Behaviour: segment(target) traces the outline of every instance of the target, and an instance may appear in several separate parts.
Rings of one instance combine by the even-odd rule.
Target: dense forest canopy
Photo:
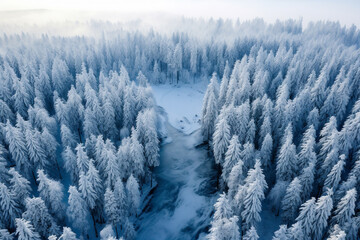
[[[357,239],[360,220],[359,215],[360,135],[360,31],[354,26],[347,28],[335,22],[315,22],[303,28],[301,21],[290,20],[267,24],[262,19],[246,22],[235,22],[228,20],[197,20],[184,18],[178,31],[170,34],[151,30],[144,32],[118,28],[117,24],[102,22],[86,23],[89,29],[98,31],[96,36],[64,36],[53,34],[2,34],[0,41],[0,239],[70,239],[99,237],[103,239],[135,239],[137,220],[145,196],[155,183],[152,172],[159,164],[159,143],[161,139],[157,108],[150,85],[195,83],[204,80],[210,82],[204,97],[201,132],[210,150],[209,161],[214,161],[218,167],[218,188],[221,193],[216,204],[208,239],[258,239],[256,228],[261,221],[262,201],[269,200],[268,208],[281,217],[283,222],[273,239]]]

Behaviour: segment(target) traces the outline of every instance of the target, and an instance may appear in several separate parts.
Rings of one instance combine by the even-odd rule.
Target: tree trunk
[[[116,237],[118,240],[119,236],[117,226],[115,224],[114,228],[115,226]]]
[[[82,143],[82,140],[80,128],[78,128],[78,132],[80,143]]]
[[[152,173],[150,173],[151,177],[151,186],[150,186],[152,189],[152,177],[153,179]]]
[[[220,180],[221,172],[221,168],[220,164],[216,164],[217,172],[217,189],[220,189]]]
[[[61,178],[62,180],[62,177],[59,165],[57,158],[54,160],[56,160],[56,164],[58,171],[60,180]]]
[[[91,214],[93,222],[96,239],[98,237],[97,226],[96,228],[96,223],[93,210],[91,210]]]
[[[32,175],[36,186],[38,186],[38,181],[37,183],[36,177],[34,171],[32,171]]]

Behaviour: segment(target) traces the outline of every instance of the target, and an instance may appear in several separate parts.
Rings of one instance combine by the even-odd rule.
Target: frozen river
[[[155,174],[158,185],[153,193],[152,198],[139,219],[139,226],[137,239],[148,240],[153,240],[198,239],[203,237],[211,220],[211,213],[215,199],[216,185],[216,178],[212,163],[208,160],[207,155],[206,147],[202,146],[196,146],[201,143],[200,132],[196,131],[190,135],[186,135],[168,124],[166,124],[168,135],[173,141],[162,146],[160,152],[160,166],[155,170]]]

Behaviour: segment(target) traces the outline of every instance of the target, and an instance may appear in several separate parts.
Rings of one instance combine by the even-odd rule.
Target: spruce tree
[[[262,140],[262,145],[260,151],[260,157],[262,164],[264,167],[266,169],[270,167],[271,163],[273,148],[273,140],[270,134],[268,133],[265,137],[263,141]]]
[[[215,161],[218,165],[219,164],[223,165],[225,154],[230,143],[230,137],[231,139],[230,132],[230,126],[228,125],[226,117],[221,114],[220,114],[218,118],[219,118],[217,123],[216,124],[215,131],[213,137],[213,145]]]
[[[326,195],[321,196],[317,201],[316,203],[315,212],[315,216],[313,224],[313,226],[317,226],[312,229],[313,233],[313,238],[317,240],[323,239],[322,238],[324,234],[324,231],[328,225],[328,219],[331,213],[333,207],[333,203],[332,196],[333,194],[331,189],[327,191]]]
[[[17,202],[23,204],[21,205],[25,205],[25,200],[28,196],[29,197],[31,189],[30,183],[27,179],[23,177],[13,168],[12,167],[9,171],[10,176],[11,174],[10,184],[10,188],[11,192],[14,196]]]
[[[252,226],[246,233],[243,238],[243,240],[258,240],[259,238],[259,237],[256,230],[254,226]]]
[[[17,235],[19,240],[39,240],[41,239],[39,235],[35,230],[31,223],[30,222],[26,220],[21,218],[17,218],[16,221],[16,235]]]
[[[281,147],[280,151],[278,155],[276,167],[276,176],[277,180],[279,180],[290,181],[295,175],[297,171],[297,159],[296,148],[292,141],[293,135],[291,129],[287,132],[285,132],[284,141],[283,145]]]
[[[315,198],[313,197],[301,205],[300,209],[300,213],[296,220],[302,227],[304,234],[305,239],[309,239],[313,231],[315,224],[314,226],[316,207]]]
[[[71,220],[72,224],[76,229],[80,230],[83,235],[89,230],[89,225],[88,221],[89,215],[89,210],[88,212],[86,201],[83,199],[75,186],[70,186],[69,189],[69,194],[68,203],[69,205],[67,209],[67,215],[70,220]]]
[[[267,186],[264,175],[263,175],[259,160],[257,160],[254,169],[249,170],[248,176],[246,180],[245,179],[246,185],[246,193],[244,197],[244,209],[241,214],[242,218],[244,221],[243,229],[248,229],[252,226],[261,221],[260,213],[262,206],[261,201],[265,199],[264,191],[266,190]]]
[[[19,206],[15,200],[15,196],[10,191],[5,184],[1,183],[0,184],[0,208],[2,213],[0,214],[0,218],[7,228],[13,228],[15,225],[15,218],[19,217],[21,213],[21,208],[20,210]]]
[[[223,171],[222,176],[225,181],[225,182],[229,182],[229,176],[234,166],[240,161],[242,161],[240,154],[241,154],[241,146],[238,140],[238,136],[234,134],[230,141],[229,146],[225,154],[225,160],[223,164]]]
[[[286,190],[286,193],[282,201],[282,211],[283,211],[282,215],[284,222],[289,223],[290,223],[294,220],[297,215],[298,209],[301,204],[301,194],[302,188],[300,180],[296,177],[295,177]]]
[[[274,236],[272,239],[273,240],[286,240],[290,239],[288,237],[288,230],[287,225],[280,225],[280,226],[279,230],[275,231]]]
[[[75,233],[70,229],[72,228],[67,227],[63,227],[63,231],[62,234],[61,234],[59,239],[64,240],[78,240],[78,238],[77,238]]]
[[[44,201],[39,197],[34,197],[32,198],[27,198],[26,201],[26,210],[22,215],[23,218],[31,222],[31,223],[39,234],[44,238],[50,235],[55,235],[59,234],[59,228],[55,221],[55,220],[50,214],[47,207],[46,206]]]
[[[137,181],[131,174],[126,183],[126,187],[128,199],[128,204],[131,215],[133,215],[137,216],[138,210],[140,206],[140,196],[139,185]]]
[[[355,188],[352,189],[348,191],[347,191],[345,196],[341,199],[336,208],[334,212],[335,216],[332,218],[333,223],[337,223],[341,228],[347,227],[348,224],[351,223],[353,217],[355,213],[355,207],[357,196],[357,192]]]
[[[341,175],[344,168],[345,162],[345,155],[341,155],[339,160],[338,163],[335,164],[330,172],[327,176],[324,184],[324,188],[331,188],[334,190],[336,190],[338,186],[341,179]]]

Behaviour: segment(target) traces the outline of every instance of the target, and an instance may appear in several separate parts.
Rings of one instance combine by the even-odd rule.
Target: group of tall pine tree
[[[254,45],[250,52],[232,65],[227,64],[219,84],[218,74],[214,73],[207,88],[203,102],[202,119],[202,133],[204,140],[209,144],[214,160],[218,167],[219,188],[222,193],[214,206],[215,210],[207,238],[213,240],[243,239],[254,240],[259,238],[257,231],[261,222],[261,214],[264,207],[272,209],[274,215],[281,217],[282,225],[274,234],[273,240],[330,239],[359,239],[360,216],[359,192],[360,188],[360,51],[358,43],[344,41],[329,29],[317,33],[317,40],[306,30],[275,50],[259,43]]]
[[[219,165],[219,187],[223,193],[216,204],[209,239],[257,239],[256,227],[259,223],[263,200],[267,198],[274,212],[283,218],[284,223],[275,234],[275,239],[320,239],[326,237],[333,239],[356,239],[359,225],[359,179],[360,163],[358,152],[360,138],[359,63],[360,31],[355,27],[346,28],[332,22],[311,23],[303,30],[301,22],[292,20],[268,24],[259,19],[245,23],[211,19],[207,21],[184,18],[179,33],[163,34],[151,30],[147,32],[127,31],[105,23],[91,22],[86,24],[102,33],[100,37],[84,36],[39,35],[28,33],[0,36],[0,239],[32,239],[71,240],[94,237],[131,240],[135,238],[144,191],[152,185],[152,170],[159,165],[159,137],[156,107],[149,84],[186,83],[212,78],[204,99],[202,130],[204,138],[212,148],[215,162]],[[223,76],[219,87],[217,76]]]
[[[92,69],[90,63],[84,59],[78,72],[70,60],[58,53],[56,47],[44,49],[30,42],[24,52],[19,47],[13,51],[9,48],[6,55],[0,57],[0,210],[0,239],[11,239],[15,237],[21,240],[30,239],[77,239],[75,231],[79,237],[99,236],[98,226],[107,226],[100,234],[102,239],[115,238],[135,239],[136,233],[134,224],[140,209],[143,187],[152,185],[152,169],[159,165],[159,144],[155,103],[146,77],[140,71],[135,82],[131,80],[124,66],[116,70],[96,72]]]

